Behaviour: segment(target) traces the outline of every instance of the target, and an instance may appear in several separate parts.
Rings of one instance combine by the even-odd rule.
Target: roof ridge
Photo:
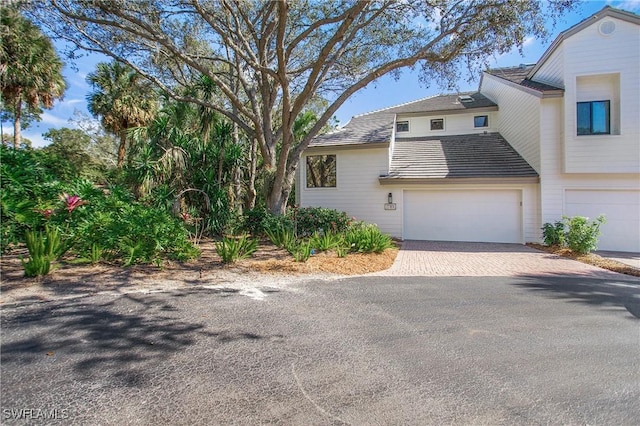
[[[406,102],[399,104],[387,107],[372,111],[352,116],[352,120],[354,118],[381,112],[390,109],[406,105],[433,98],[440,96],[443,96],[443,94],[437,94],[415,100]]]

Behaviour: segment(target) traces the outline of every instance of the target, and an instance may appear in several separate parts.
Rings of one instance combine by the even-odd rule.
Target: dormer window
[[[396,132],[409,132],[409,121],[397,121],[396,124]]]
[[[579,102],[577,104],[577,135],[593,135],[610,134],[610,100],[603,100],[601,101]]]

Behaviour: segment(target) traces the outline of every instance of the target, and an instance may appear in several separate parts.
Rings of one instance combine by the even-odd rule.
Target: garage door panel
[[[521,243],[521,235],[520,190],[467,190],[463,191],[404,191],[404,239],[444,241],[497,242]]]
[[[599,240],[598,249],[609,250],[640,252],[640,191],[594,190],[565,190],[565,216],[585,216],[593,219],[601,214],[605,214],[606,222],[601,228],[602,235]]]

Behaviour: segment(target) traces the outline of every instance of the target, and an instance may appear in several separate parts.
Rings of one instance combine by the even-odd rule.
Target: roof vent
[[[460,95],[458,98],[459,101],[465,103],[473,102],[474,100],[471,96],[467,95]]]
[[[599,26],[599,32],[603,35],[607,36],[612,34],[615,30],[616,26],[615,22],[611,21],[603,21]]]

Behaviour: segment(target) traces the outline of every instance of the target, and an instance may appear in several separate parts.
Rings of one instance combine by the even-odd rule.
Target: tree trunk
[[[14,139],[13,141],[14,149],[18,149],[20,144],[21,138],[21,113],[22,101],[20,92],[19,91],[16,102],[14,106]]]
[[[280,181],[275,181],[271,190],[266,199],[268,211],[276,215],[281,215],[285,213],[289,196],[292,188],[295,172],[290,173],[285,173],[281,179],[275,178]]]
[[[257,139],[252,138],[250,147],[249,158],[250,162],[249,167],[248,183],[245,201],[245,210],[251,210],[255,207],[255,203],[257,196],[257,192],[255,186],[256,175],[257,169]]]
[[[124,165],[126,149],[126,129],[120,132],[120,141],[118,151],[117,168],[122,169],[123,165]]]

